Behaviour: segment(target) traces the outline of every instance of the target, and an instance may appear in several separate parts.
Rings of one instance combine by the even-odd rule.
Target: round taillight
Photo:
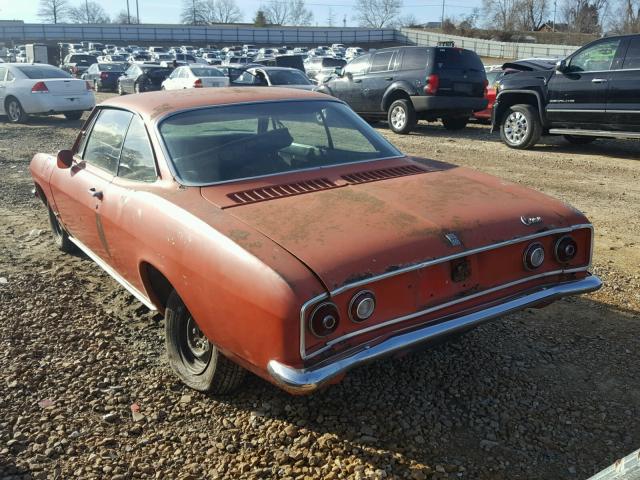
[[[524,253],[523,259],[525,268],[529,270],[537,269],[539,267],[543,264],[545,257],[545,253],[542,244],[536,242],[529,245],[526,249]]]
[[[376,305],[375,295],[369,291],[363,291],[356,294],[351,300],[349,306],[349,315],[352,321],[357,322],[365,321],[373,315]]]
[[[325,337],[331,334],[337,329],[339,322],[339,313],[336,305],[330,302],[326,302],[317,306],[313,311],[309,319],[309,327],[312,333],[317,337]]]
[[[555,257],[557,261],[561,263],[565,263],[570,261],[576,256],[578,249],[577,242],[569,235],[562,237],[556,242],[554,250]]]

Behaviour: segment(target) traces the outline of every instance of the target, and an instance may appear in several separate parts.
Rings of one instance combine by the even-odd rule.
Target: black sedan
[[[86,72],[81,77],[86,80],[93,86],[95,91],[116,91],[118,87],[118,78],[124,73],[128,66],[126,63],[97,63],[90,66]]]
[[[148,64],[132,64],[118,80],[118,93],[121,95],[128,93],[141,93],[147,91],[151,91],[160,90],[162,83],[171,73],[172,69],[158,65]]]

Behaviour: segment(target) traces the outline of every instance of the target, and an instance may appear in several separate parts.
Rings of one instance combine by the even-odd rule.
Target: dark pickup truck
[[[511,148],[526,149],[536,144],[542,135],[562,135],[572,144],[586,144],[598,138],[640,138],[640,34],[602,38],[581,48],[564,60],[559,61],[554,69],[525,71],[505,76],[501,81],[493,109],[492,125],[494,130],[499,129],[503,142]]]

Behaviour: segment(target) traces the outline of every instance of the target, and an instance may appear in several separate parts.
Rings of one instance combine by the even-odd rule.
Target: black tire
[[[538,110],[530,105],[522,104],[518,104],[510,107],[504,116],[500,126],[500,135],[503,142],[511,148],[518,149],[526,149],[536,145],[542,134],[542,125],[540,119]]]
[[[8,97],[5,103],[5,112],[8,118],[11,123],[26,123],[28,119],[28,114],[24,110],[18,99],[14,97]]]
[[[137,81],[134,85],[134,92],[138,94],[141,93],[142,93],[145,91],[143,86],[138,82]]]
[[[445,129],[453,131],[458,130],[464,129],[468,122],[468,117],[442,117],[442,123]]]
[[[204,337],[175,289],[169,296],[165,313],[165,336],[166,346],[169,362],[172,368],[186,385],[195,390],[217,394],[227,394],[238,388],[244,378],[246,371],[241,367],[222,355],[219,350]]]
[[[97,92],[101,92],[102,90],[102,89],[99,84],[98,84],[96,80],[94,80],[94,91]]]
[[[71,121],[79,120],[82,116],[83,112],[81,111],[73,111],[71,112],[65,112],[64,115],[65,116],[67,120],[73,120]]]
[[[598,138],[596,137],[589,136],[569,135],[564,135],[565,140],[571,144],[576,145],[584,145],[589,144],[596,140]]]
[[[66,253],[70,253],[75,252],[77,248],[75,244],[71,242],[67,233],[62,226],[59,221],[52,209],[48,207],[49,222],[53,235],[55,243],[59,250]]]
[[[417,123],[417,118],[416,113],[410,101],[405,99],[401,99],[393,102],[388,110],[387,117],[390,129],[397,134],[407,134],[411,132]]]
[[[125,95],[125,93],[121,83],[119,81],[118,83],[117,92],[120,96]]]

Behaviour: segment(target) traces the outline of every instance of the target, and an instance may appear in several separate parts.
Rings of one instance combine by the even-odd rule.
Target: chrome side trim
[[[153,311],[157,310],[154,304],[141,292],[134,287],[96,254],[80,241],[73,237],[69,236],[69,239],[79,248],[92,260],[113,278],[131,294],[148,308]]]
[[[548,113],[606,113],[606,109],[573,109],[553,108],[547,108],[546,111]]]
[[[640,133],[634,132],[622,132],[598,130],[569,129],[568,129],[557,128],[548,130],[550,134],[573,135],[579,136],[582,135],[598,137],[611,138],[634,139],[640,139]]]
[[[313,303],[329,296],[333,297],[348,290],[401,274],[435,265],[471,255],[555,234],[569,233],[573,231],[588,228],[591,232],[591,254],[593,249],[593,238],[594,232],[592,224],[579,224],[574,226],[540,232],[485,246],[430,260],[400,269],[375,276],[345,285],[326,294],[318,296],[308,301],[302,306],[300,316],[300,351],[302,360],[310,358],[321,353],[338,341],[346,339],[342,337],[333,340],[327,346],[309,355],[306,354],[305,331],[306,309]],[[450,302],[445,306],[450,306],[467,300],[485,293],[480,292],[476,294]],[[352,333],[347,335],[352,336],[377,328],[382,328],[390,323],[386,322],[378,326]],[[548,274],[569,273],[575,270],[559,270]],[[590,256],[590,264],[574,271],[587,271],[591,265],[591,255]],[[520,283],[539,278],[538,276],[530,276],[520,282]],[[494,287],[494,289],[509,288],[510,283],[502,286]]]
[[[488,321],[538,304],[565,296],[590,292],[597,290],[602,286],[601,280],[594,275],[583,279],[564,283],[541,289],[509,300],[503,303],[433,325],[432,322],[417,330],[400,334],[373,345],[364,345],[357,351],[347,356],[327,361],[311,367],[298,369],[273,360],[268,363],[268,371],[276,383],[289,390],[301,393],[310,393],[336,377],[355,367],[444,336],[476,326]]]

